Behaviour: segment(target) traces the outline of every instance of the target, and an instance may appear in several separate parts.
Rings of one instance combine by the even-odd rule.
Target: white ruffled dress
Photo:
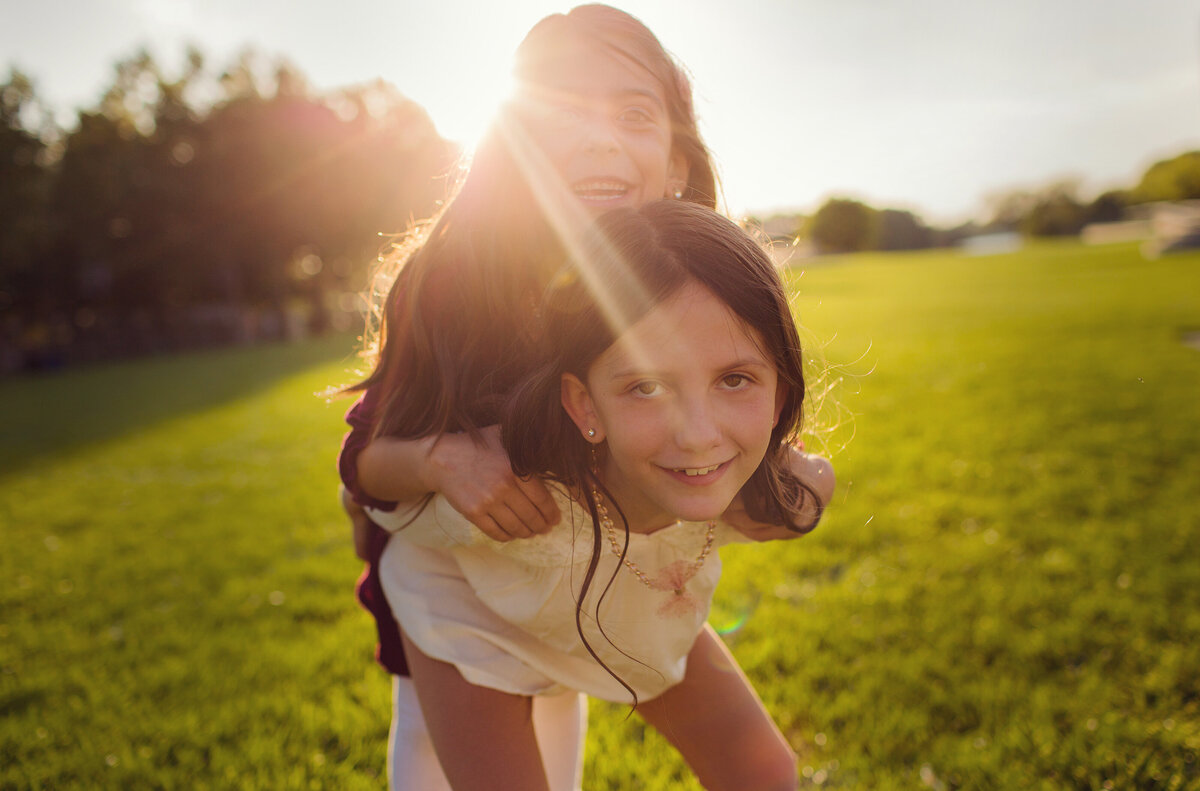
[[[609,701],[630,702],[629,692],[590,655],[576,628],[576,606],[593,548],[593,529],[590,515],[558,487],[550,486],[564,518],[548,534],[501,543],[488,538],[437,495],[414,519],[415,507],[388,512],[370,510],[371,517],[384,527],[395,531],[380,560],[380,575],[386,597],[405,634],[428,656],[455,665],[468,682],[520,695],[553,694],[573,689]],[[652,699],[683,679],[687,656],[707,617],[720,573],[719,545],[748,540],[720,521],[715,528],[712,549],[701,567],[688,579],[689,566],[701,555],[706,539],[707,523],[679,522],[649,534],[630,534],[627,556],[647,577],[648,586],[628,568],[620,566],[606,534],[600,534],[599,562],[579,618],[589,645],[610,669],[634,689],[640,701]],[[624,541],[618,518],[617,541]]]

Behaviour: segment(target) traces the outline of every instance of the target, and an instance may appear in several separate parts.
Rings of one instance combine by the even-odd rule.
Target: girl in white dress
[[[663,197],[715,208],[718,192],[713,160],[699,133],[688,74],[641,22],[622,11],[603,5],[586,5],[538,21],[514,53],[515,92],[479,145],[441,212],[388,256],[388,263],[403,268],[379,273],[371,303],[384,314],[368,336],[375,360],[372,373],[357,389],[364,394],[348,415],[351,428],[338,464],[346,486],[344,502],[356,523],[356,544],[368,566],[359,586],[359,598],[375,618],[380,636],[378,660],[393,674],[393,712],[388,751],[389,787],[394,791],[447,791],[408,674],[401,639],[380,587],[379,560],[390,535],[368,521],[358,504],[384,509],[437,492],[487,534],[504,541],[545,533],[559,520],[559,508],[539,477],[515,477],[500,441],[498,404],[525,372],[519,364],[531,308],[582,224],[616,207],[637,207]],[[531,711],[545,768],[554,789],[578,789],[585,715],[581,694],[538,695]],[[740,508],[725,520],[760,537],[788,533],[774,523],[756,523]]]
[[[549,287],[542,304],[536,371],[512,393],[503,414],[504,442],[516,472],[548,480],[564,520],[551,532],[513,543],[492,540],[439,498],[372,516],[397,532],[382,556],[380,572],[387,598],[403,630],[414,683],[441,764],[453,789],[549,789],[529,717],[531,697],[575,690],[609,700],[629,702],[676,746],[707,789],[794,789],[797,777],[792,750],[705,619],[720,571],[716,547],[745,537],[720,521],[730,508],[743,507],[757,522],[784,525],[770,537],[798,535],[814,527],[834,484],[826,461],[796,453],[791,444],[799,431],[804,385],[799,343],[781,280],[766,254],[738,226],[706,209],[674,200],[606,214]]]

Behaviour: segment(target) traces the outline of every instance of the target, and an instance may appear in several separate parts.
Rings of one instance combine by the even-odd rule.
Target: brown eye
[[[662,388],[659,383],[651,381],[646,381],[634,385],[631,391],[637,395],[641,396],[650,397],[659,394]]]
[[[750,378],[743,374],[729,374],[722,378],[722,384],[726,389],[735,390],[741,389],[750,384],[751,382]]]
[[[622,112],[619,117],[622,122],[634,125],[649,125],[655,122],[654,116],[646,110],[640,107],[631,107]]]

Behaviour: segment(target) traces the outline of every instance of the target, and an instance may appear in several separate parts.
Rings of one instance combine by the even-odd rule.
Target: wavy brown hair
[[[662,85],[672,129],[672,155],[681,155],[687,164],[687,183],[682,200],[714,207],[717,184],[710,153],[699,135],[688,75],[641,22],[626,13],[605,5],[587,5],[544,18],[532,28],[514,54],[518,96],[503,108],[484,137],[444,209],[385,256],[373,282],[391,284],[385,289],[369,290],[367,353],[375,359],[371,374],[349,390],[380,388],[375,435],[415,438],[453,431],[473,432],[500,419],[500,405],[515,383],[527,375],[532,308],[548,279],[586,223],[569,191],[543,162],[529,132],[529,118],[520,109],[523,96],[531,95],[552,78],[562,59],[576,57],[581,43],[593,44],[650,72]]]

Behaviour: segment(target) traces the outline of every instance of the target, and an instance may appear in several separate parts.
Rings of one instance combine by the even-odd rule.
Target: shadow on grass
[[[0,381],[0,476],[45,457],[106,440],[179,416],[213,407],[262,391],[281,379],[315,366],[345,360],[348,369],[354,366],[354,337],[345,333],[294,343],[199,352],[90,366]]]

